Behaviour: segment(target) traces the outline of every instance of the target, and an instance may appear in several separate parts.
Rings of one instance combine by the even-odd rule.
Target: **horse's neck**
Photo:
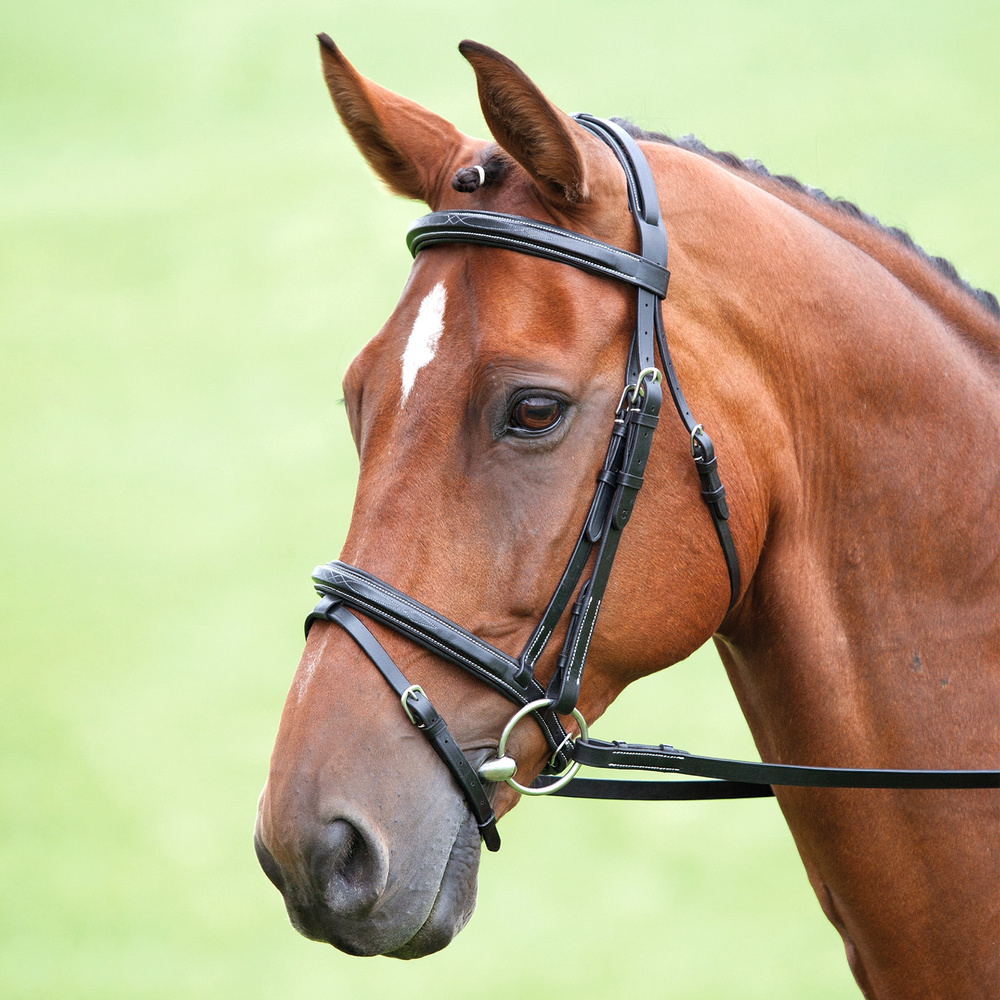
[[[998,749],[995,667],[1000,645],[1000,384],[994,347],[1000,340],[996,322],[969,336],[871,254],[792,207],[711,165],[676,158],[667,206],[673,276],[665,313],[681,384],[715,441],[748,590],[723,625],[719,648],[763,760],[822,766],[970,768],[995,766]],[[843,934],[856,974],[872,996],[996,996],[995,939],[981,929],[997,919],[996,798],[983,793],[778,788],[776,794],[823,908]]]
[[[991,359],[872,257],[808,224],[793,234],[812,243],[783,253],[762,248],[754,283],[771,290],[771,310],[754,303],[742,317],[738,340],[755,344],[767,398],[746,401],[739,434],[752,436],[768,426],[767,530],[746,600],[729,637],[728,667],[763,753],[805,763],[844,763],[844,746],[855,742],[860,763],[898,764],[944,766],[935,744],[946,730],[950,735],[949,752],[968,766],[967,750],[988,737],[969,719],[982,718],[989,666],[1000,650],[1000,499],[1000,383]],[[785,270],[798,255],[797,272]]]
[[[935,266],[921,253],[916,252],[897,236],[870,221],[781,182],[775,178],[750,175],[750,182],[788,204],[859,249],[889,272],[918,298],[928,303],[943,320],[996,363],[1000,363],[1000,333],[997,317],[963,285]]]

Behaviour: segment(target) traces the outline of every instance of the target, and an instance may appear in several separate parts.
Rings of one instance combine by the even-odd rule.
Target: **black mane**
[[[1000,317],[1000,306],[996,296],[986,290],[975,288],[963,280],[952,263],[944,258],[930,255],[917,244],[907,232],[896,227],[882,225],[877,218],[862,211],[855,203],[839,198],[832,198],[820,189],[805,185],[793,177],[773,174],[759,161],[754,159],[741,159],[732,153],[714,151],[691,134],[676,138],[660,133],[644,131],[626,120],[615,118],[614,121],[622,127],[635,139],[664,143],[685,149],[721,163],[726,166],[777,182],[793,191],[805,194],[824,204],[866,223],[887,234],[918,255],[947,279],[973,297],[993,315]]]

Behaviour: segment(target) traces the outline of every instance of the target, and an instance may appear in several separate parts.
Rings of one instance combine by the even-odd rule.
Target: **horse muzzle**
[[[337,815],[327,821],[315,823],[290,846],[274,836],[259,815],[253,842],[264,873],[282,894],[291,924],[308,939],[327,942],[340,950],[356,956],[388,955],[401,958],[417,958],[441,949],[465,926],[475,907],[480,840],[478,827],[457,794],[440,789],[441,796],[430,809],[416,815],[420,822],[390,838],[376,825],[356,816]],[[441,799],[454,801],[454,808],[441,808]]]

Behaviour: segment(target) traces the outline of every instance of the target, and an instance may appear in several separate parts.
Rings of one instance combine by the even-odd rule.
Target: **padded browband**
[[[519,216],[478,210],[462,211],[436,211],[417,219],[410,227],[406,236],[407,246],[414,258],[420,250],[439,244],[462,243],[499,247],[534,256],[558,261],[592,273],[643,288],[662,299],[666,294],[669,277],[667,269],[651,260],[569,230]]]

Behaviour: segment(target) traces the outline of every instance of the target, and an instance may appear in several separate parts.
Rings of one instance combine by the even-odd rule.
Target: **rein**
[[[891,770],[803,767],[699,757],[668,745],[652,746],[591,739],[576,706],[590,642],[622,532],[634,508],[660,413],[663,382],[690,437],[691,454],[727,567],[731,609],[740,595],[740,566],[728,523],[729,513],[711,439],[691,414],[678,382],[667,347],[661,305],[668,286],[667,241],[652,173],[637,143],[615,123],[580,114],[575,121],[610,146],[626,174],[629,207],[640,237],[638,255],[574,232],[523,217],[476,210],[433,212],[415,221],[406,235],[412,255],[441,243],[464,243],[501,248],[553,260],[629,284],[636,289],[636,319],[626,367],[625,385],[594,494],[577,542],[548,606],[520,655],[515,659],[367,572],[337,560],[316,568],[312,579],[321,599],[305,622],[306,635],[315,620],[335,621],[358,644],[399,697],[406,716],[423,733],[461,788],[488,850],[500,849],[496,818],[483,782],[505,781],[523,794],[626,799],[690,799],[771,796],[771,785],[897,788],[959,788],[1000,787],[1000,771]],[[473,768],[421,687],[410,683],[354,611],[362,612],[475,676],[519,707],[500,737],[497,757]],[[530,787],[515,782],[516,762],[503,754],[507,739],[517,722],[528,714],[536,720],[552,752],[548,767]],[[534,676],[535,666],[560,621],[596,548],[593,566],[570,611],[568,630],[552,677],[544,691]],[[619,770],[644,770],[713,779],[675,782],[575,778],[580,765]],[[557,717],[573,714],[582,735],[573,741]]]

